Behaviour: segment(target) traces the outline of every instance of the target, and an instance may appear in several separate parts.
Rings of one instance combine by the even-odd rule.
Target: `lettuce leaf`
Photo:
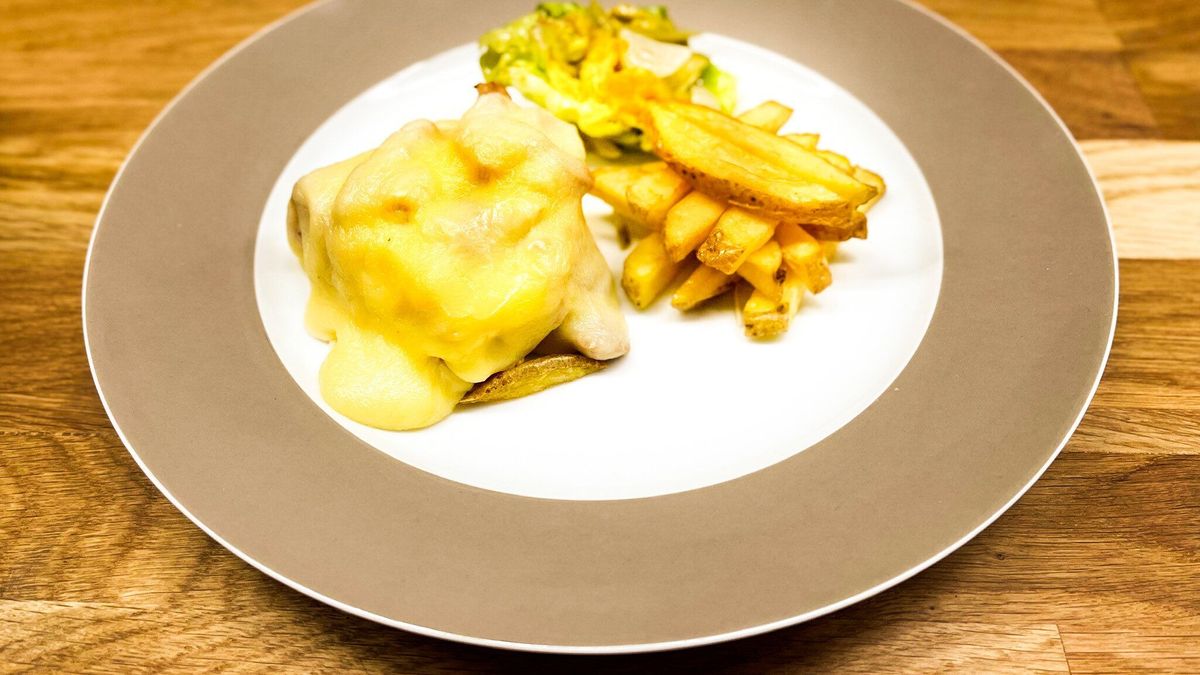
[[[528,99],[562,119],[576,125],[585,136],[612,141],[623,147],[648,149],[643,127],[645,103],[656,100],[690,100],[693,88],[702,87],[711,92],[724,110],[731,111],[735,103],[736,83],[732,76],[713,65],[706,56],[695,54],[666,78],[623,60],[630,44],[620,35],[625,29],[647,38],[674,45],[686,45],[689,35],[675,27],[664,7],[620,5],[607,12],[596,3],[586,6],[571,2],[540,3],[535,11],[482,35],[480,64],[485,80],[515,88]]]

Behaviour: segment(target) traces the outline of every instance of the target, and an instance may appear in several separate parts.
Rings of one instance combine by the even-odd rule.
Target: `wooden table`
[[[1120,320],[1111,359],[1094,403],[1065,451],[1027,495],[992,527],[944,561],[902,585],[835,615],[757,638],[680,653],[599,659],[543,657],[461,646],[388,629],[338,612],[284,587],[224,551],[174,509],[140,472],[109,425],[92,385],[80,335],[80,279],[89,233],[108,183],[142,130],[180,88],[230,46],[298,5],[298,0],[128,2],[124,0],[0,0],[0,670],[242,670],[315,669],[452,671],[465,669],[602,668],[633,671],[707,667],[726,670],[817,668],[823,670],[1041,669],[1078,672],[1144,669],[1200,672],[1200,4],[1193,0],[933,0],[929,4],[994,47],[1041,90],[1080,139],[1104,187],[1116,224],[1121,260]]]

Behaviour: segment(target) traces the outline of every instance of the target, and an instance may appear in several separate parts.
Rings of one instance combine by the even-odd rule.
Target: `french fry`
[[[706,240],[700,246],[697,256],[701,262],[727,274],[734,274],[747,257],[771,239],[776,227],[776,221],[737,207],[731,207],[723,213]]]
[[[626,196],[631,217],[651,229],[658,230],[662,228],[666,215],[670,208],[687,194],[691,188],[683,178],[663,163],[654,163],[647,166],[644,174],[627,187]]]
[[[711,108],[687,103],[664,103],[651,106],[650,112],[654,128],[660,133],[658,145],[670,154],[680,141],[696,146],[707,147],[717,160],[727,159],[727,154],[732,154],[742,166],[753,166],[753,172],[786,181],[821,185],[856,206],[874,195],[875,189],[830,164],[812,151],[767,131],[752,126]],[[691,138],[680,138],[680,132],[690,133]],[[743,161],[747,158],[758,160],[748,165]],[[741,150],[736,153],[726,153],[733,150]]]
[[[665,247],[669,257],[675,261],[682,260],[690,254],[707,238],[726,207],[725,203],[714,199],[698,191],[692,191],[671,207],[667,214],[663,230]]]
[[[737,118],[745,123],[771,133],[777,133],[780,128],[784,126],[793,113],[792,109],[774,100],[769,100],[739,114]]]
[[[781,248],[777,241],[771,240],[750,255],[737,270],[737,274],[751,284],[754,288],[772,301],[779,301],[782,297],[782,282],[786,277],[786,269],[782,264],[782,257]]]
[[[720,295],[731,289],[735,282],[735,278],[703,264],[699,264],[675,291],[671,301],[673,306],[682,311],[687,311],[710,299]]]
[[[788,140],[797,144],[809,150],[816,150],[821,135],[814,133],[797,133],[783,136]]]
[[[855,166],[853,169],[855,177],[864,183],[873,186],[876,190],[876,195],[858,207],[859,211],[864,214],[880,200],[886,192],[886,184],[882,176],[860,166]]]
[[[658,154],[696,189],[716,199],[759,211],[764,215],[798,222],[826,224],[832,226],[849,227],[854,203],[828,188],[792,171],[781,168],[776,158],[764,155],[764,151],[751,151],[738,142],[716,134],[674,112],[674,107],[656,105],[651,107],[651,115],[656,129]],[[851,178],[799,146],[735,120],[729,120],[739,126],[736,130],[762,134],[804,154],[818,169],[841,175],[862,188],[860,198],[864,202],[874,190]]]
[[[644,309],[650,305],[670,283],[679,271],[680,263],[672,261],[668,258],[663,244],[662,233],[652,232],[637,243],[625,259],[622,278],[622,286],[632,303],[639,309]]]
[[[617,166],[599,167],[592,170],[594,180],[591,192],[611,206],[617,214],[627,218],[632,218],[632,214],[627,197],[628,189],[645,174],[645,165],[630,165],[628,166]]]
[[[747,110],[735,119],[708,108],[678,103],[653,104],[649,109],[657,152],[663,161],[639,166],[596,169],[595,192],[632,226],[648,231],[626,258],[621,283],[633,305],[644,310],[677,278],[684,278],[672,295],[672,305],[685,312],[736,287],[735,304],[747,336],[766,339],[785,333],[806,292],[821,293],[832,281],[829,263],[837,254],[839,242],[867,235],[867,212],[887,190],[883,178],[836,152],[818,148],[819,134],[774,135],[789,119],[793,111],[773,100]]]
[[[577,354],[556,354],[528,359],[497,373],[477,384],[460,400],[460,404],[474,404],[515,399],[539,392],[553,386],[574,380],[605,368],[608,363]]]
[[[775,236],[780,246],[783,260],[789,271],[804,280],[808,288],[815,294],[824,290],[831,282],[831,276],[821,244],[801,227],[790,223],[783,223],[776,228]]]
[[[839,169],[851,175],[854,175],[854,166],[849,159],[842,155],[833,151],[820,149],[816,149],[812,151],[818,156]]]
[[[735,302],[740,309],[740,315],[746,336],[757,339],[773,338],[785,333],[802,302],[805,288],[799,279],[789,279],[783,283],[783,296],[778,300],[773,300],[751,286],[744,284],[738,285],[738,292],[735,296]]]
[[[804,295],[807,289],[802,279],[794,277],[790,277],[783,282],[783,302],[787,308],[789,319],[793,318],[799,310],[803,302]]]
[[[807,288],[814,294],[818,294],[830,286],[832,282],[832,278],[831,271],[826,261],[823,260],[810,270],[803,280]]]
[[[739,303],[741,307],[741,317],[746,337],[761,339],[778,336],[786,332],[790,318],[781,302],[772,300],[750,286],[749,290],[740,292],[738,297],[745,297],[744,302]]]

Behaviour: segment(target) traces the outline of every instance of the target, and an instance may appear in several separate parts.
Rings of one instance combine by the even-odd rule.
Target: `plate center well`
[[[809,296],[785,338],[760,344],[745,338],[728,301],[686,316],[671,308],[667,299],[640,313],[620,294],[630,329],[632,352],[602,372],[518,401],[461,409],[434,427],[410,432],[388,432],[360,425],[331,410],[321,399],[316,374],[329,348],[306,333],[302,320],[310,285],[286,242],[285,214],[293,183],[307,172],[373,147],[412,118],[456,118],[472,104],[480,77],[475,45],[464,45],[400,71],[347,103],[304,142],[280,175],[264,208],[256,242],[254,276],[258,305],[268,337],[290,375],[324,412],[367,444],[421,470],[476,487],[532,497],[591,500],[648,497],[712,485],[768,467],[811,446],[849,422],[885,391],[915,352],[930,322],[941,281],[942,245],[936,206],[917,164],[894,133],[855,97],[820,75],[775,53],[719,35],[701,34],[692,44],[738,78],[740,108],[773,98],[796,110],[783,132],[819,131],[822,144],[885,176],[890,192],[872,212],[870,240],[845,243],[832,265],[833,285],[818,297]],[[599,246],[617,276],[626,252],[619,248],[605,205],[589,195],[583,204]]]

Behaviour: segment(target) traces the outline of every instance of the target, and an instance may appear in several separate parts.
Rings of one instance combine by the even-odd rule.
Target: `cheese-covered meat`
[[[320,373],[321,394],[334,409],[363,424],[389,429],[424,427],[444,418],[472,385],[517,362],[552,332],[594,359],[612,359],[628,351],[628,337],[609,272],[583,217],[580,200],[592,184],[576,129],[539,109],[518,106],[501,93],[485,93],[460,120],[410,122],[374,150],[312,172],[296,183],[288,213],[289,238],[313,287],[306,315],[309,332],[333,345]]]

